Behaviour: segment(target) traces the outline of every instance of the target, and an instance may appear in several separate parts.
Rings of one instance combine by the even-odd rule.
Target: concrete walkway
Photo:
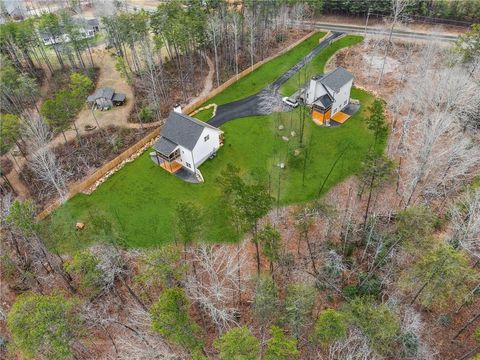
[[[289,70],[283,74],[271,84],[256,94],[250,96],[240,100],[225,104],[219,105],[215,116],[208,121],[209,124],[218,127],[225,123],[234,119],[252,116],[265,115],[269,114],[275,111],[285,111],[290,108],[282,105],[281,96],[278,89],[290,78],[308,63],[323,49],[334,40],[344,34],[340,32],[334,32],[324,39],[308,54]]]

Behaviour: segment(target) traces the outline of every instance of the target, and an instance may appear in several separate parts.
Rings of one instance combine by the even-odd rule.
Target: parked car
[[[283,97],[282,100],[284,103],[291,107],[295,108],[299,105],[298,101],[289,97]]]

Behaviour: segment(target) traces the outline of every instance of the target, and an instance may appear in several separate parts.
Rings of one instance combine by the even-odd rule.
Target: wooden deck
[[[330,119],[335,121],[338,123],[342,124],[348,120],[348,119],[352,116],[341,111],[337,113]]]
[[[170,173],[174,173],[181,169],[182,167],[183,166],[179,163],[175,161],[169,162],[164,161],[164,162],[160,164],[160,168],[161,167]]]

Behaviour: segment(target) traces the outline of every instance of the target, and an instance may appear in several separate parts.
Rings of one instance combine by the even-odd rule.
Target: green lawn
[[[245,177],[261,179],[269,184],[272,196],[276,197],[280,205],[302,202],[317,197],[320,187],[340,153],[347,148],[325,185],[323,193],[342,180],[359,170],[361,159],[373,143],[373,137],[363,121],[374,98],[363,90],[353,89],[351,96],[361,100],[361,110],[342,126],[335,128],[325,128],[317,126],[306,116],[304,128],[304,148],[299,148],[300,118],[300,107],[291,112],[239,119],[221,126],[225,133],[225,145],[218,153],[217,157],[204,163],[200,169],[206,181],[201,184],[190,184],[182,181],[155,166],[148,156],[149,150],[111,177],[90,195],[79,194],[55,211],[45,222],[52,225],[57,238],[51,246],[55,245],[61,252],[69,252],[106,238],[99,229],[109,223],[129,247],[142,247],[162,244],[174,240],[174,214],[176,206],[183,201],[190,201],[203,208],[204,232],[200,238],[214,242],[229,242],[238,240],[238,236],[228,221],[228,213],[220,195],[220,190],[216,180],[222,170],[230,163],[239,167]],[[275,79],[271,74],[277,68],[263,65],[258,71],[271,73],[256,76],[255,79]],[[82,232],[75,232],[74,227],[76,221],[85,222],[86,226]],[[305,173],[303,175],[303,157],[306,152]],[[287,167],[281,170],[277,165],[282,161]],[[295,149],[300,149],[300,155],[294,156]],[[282,136],[288,136],[289,142],[282,140]],[[266,84],[257,84],[260,89]],[[102,226],[96,226],[101,220]],[[279,130],[281,124],[285,129]]]
[[[304,84],[309,79],[315,75],[324,73],[324,68],[327,62],[334,53],[343,48],[348,47],[361,42],[364,38],[362,36],[354,35],[349,35],[333,42],[329,45],[313,58],[311,62],[309,63],[280,87],[280,91],[283,95],[290,96],[296,92],[300,86]]]
[[[311,51],[319,44],[319,40],[325,36],[326,32],[317,32],[311,36],[306,40],[284,54],[276,58],[261,66],[255,71],[244,77],[227,88],[219,94],[206,102],[205,104],[214,103],[219,105],[241,99],[254,94],[260,91],[267,85],[271,83],[292,67]]]
[[[202,121],[206,121],[205,122],[211,119],[213,115],[213,112],[214,108],[212,107],[207,109],[206,109],[199,112],[192,117],[194,117]]]

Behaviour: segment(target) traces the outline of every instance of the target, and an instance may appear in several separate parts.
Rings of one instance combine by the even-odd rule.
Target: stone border
[[[197,109],[191,113],[190,112],[189,116],[193,116],[200,112],[204,110],[206,110],[213,107],[213,112],[211,118],[213,118],[216,114],[216,110],[217,112],[218,105],[214,103],[207,105]]]
[[[132,161],[142,154],[153,142],[160,134],[160,128],[157,128],[115,158],[105,164],[85,179],[75,183],[71,186],[67,195],[65,201],[70,199],[80,192],[89,194],[94,190],[109,177],[119,170],[126,164]],[[212,90],[209,94],[186,106],[183,110],[184,113],[192,113],[200,105],[212,98],[237,81],[246,76],[264,64],[289,51],[309,38],[320,30],[314,30],[279,52],[257,63],[234,76],[218,87]],[[45,207],[37,216],[37,220],[43,220],[63,203],[57,199]],[[320,41],[331,32],[327,32],[319,41]]]

